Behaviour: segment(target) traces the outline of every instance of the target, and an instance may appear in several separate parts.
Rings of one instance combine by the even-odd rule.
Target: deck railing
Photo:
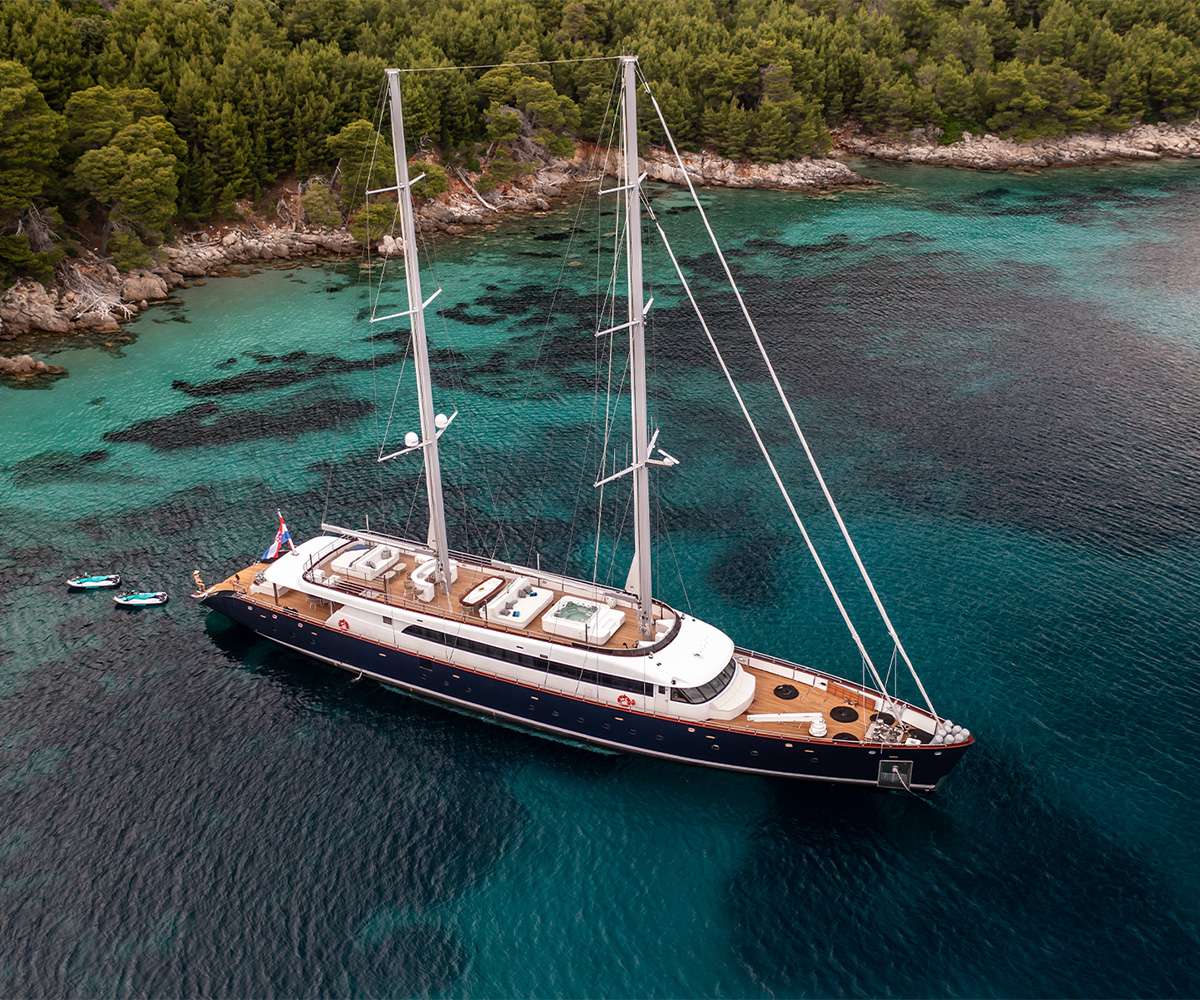
[[[531,633],[523,629],[514,629],[502,623],[453,607],[453,599],[446,593],[446,606],[435,602],[425,603],[403,591],[397,592],[388,589],[386,579],[381,587],[353,584],[339,578],[334,582],[327,574],[321,581],[313,577],[314,571],[335,558],[347,546],[341,546],[324,554],[319,561],[309,563],[302,575],[306,582],[352,596],[468,624],[472,624],[511,635],[528,637]],[[681,625],[681,615],[662,602],[655,602],[656,609],[660,611],[659,619],[671,615],[672,627],[665,636],[651,644],[632,647],[609,647],[569,640],[543,632],[537,633],[537,638],[554,644],[617,656],[649,655],[666,646],[677,634]],[[563,591],[567,578],[556,575],[537,575],[536,569],[527,573],[518,567],[487,565],[476,562],[469,564],[463,559],[461,564],[475,571],[490,572],[495,571],[512,572],[531,577],[537,586],[543,586],[547,589]],[[402,547],[410,554],[423,551],[409,543]]]

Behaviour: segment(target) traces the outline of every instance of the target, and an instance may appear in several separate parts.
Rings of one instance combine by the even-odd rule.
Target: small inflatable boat
[[[96,575],[76,577],[66,580],[67,587],[74,590],[86,590],[118,587],[121,579],[116,573],[110,575]]]
[[[164,592],[133,592],[119,595],[113,598],[114,602],[119,605],[129,607],[140,607],[164,605],[168,602],[168,594]]]

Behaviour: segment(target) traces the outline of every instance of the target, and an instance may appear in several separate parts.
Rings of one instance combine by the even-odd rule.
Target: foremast
[[[390,121],[404,255],[407,297],[417,389],[420,429],[420,448],[423,453],[429,516],[428,541],[438,563],[437,581],[449,593],[450,579],[447,530],[441,477],[438,436],[441,429],[436,424],[424,313],[427,304],[422,295],[414,213],[403,124],[403,113],[399,69],[387,69],[387,76],[390,100]]]
[[[625,55],[622,59],[623,85],[622,114],[623,118],[624,188],[627,227],[626,246],[631,383],[632,459],[635,553],[629,578],[638,601],[638,623],[642,638],[652,638],[652,550],[649,493],[649,440],[646,371],[640,187],[638,152],[636,89],[637,58]]]

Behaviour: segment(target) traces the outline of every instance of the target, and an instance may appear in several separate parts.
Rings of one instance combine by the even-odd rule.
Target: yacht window
[[[722,671],[714,678],[705,684],[692,688],[671,688],[671,700],[691,704],[702,704],[711,700],[724,691],[732,681],[736,671],[736,661],[732,658]]]
[[[433,629],[420,626],[407,626],[403,633],[447,646],[509,662],[574,680],[647,696],[652,694],[652,685],[627,678],[577,667],[517,651],[494,646],[463,637],[454,637]]]

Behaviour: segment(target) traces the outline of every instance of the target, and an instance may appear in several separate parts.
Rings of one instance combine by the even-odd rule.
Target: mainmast
[[[404,131],[399,69],[387,69],[390,100],[390,119],[405,264],[408,310],[411,321],[412,347],[417,384],[420,427],[420,447],[423,452],[429,515],[428,540],[438,562],[437,580],[449,592],[450,581],[447,533],[440,467],[438,436],[441,429],[436,425],[424,314],[427,303],[422,297],[414,214]]]
[[[652,567],[648,461],[649,456],[642,260],[642,247],[638,153],[636,89],[637,58],[625,55],[622,59],[623,78],[624,188],[627,225],[627,276],[631,379],[632,441],[632,464],[635,546],[634,564],[630,576],[638,602],[639,629],[643,638],[652,638]]]

